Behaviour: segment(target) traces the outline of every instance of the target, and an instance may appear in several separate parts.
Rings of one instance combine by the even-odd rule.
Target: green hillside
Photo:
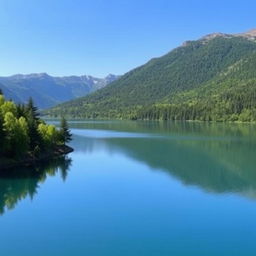
[[[237,35],[213,34],[196,41],[189,41],[162,57],[153,59],[146,64],[129,72],[119,79],[108,86],[88,96],[62,104],[48,111],[49,115],[66,115],[81,118],[111,118],[144,119],[199,120],[210,120],[223,121],[227,120],[238,121],[256,121],[256,45],[254,37],[250,37],[246,34]]]

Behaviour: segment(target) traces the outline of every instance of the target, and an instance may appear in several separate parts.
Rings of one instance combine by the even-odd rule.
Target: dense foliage
[[[107,87],[89,96],[74,100],[51,109],[47,113],[53,116],[66,115],[78,118],[109,118],[132,119],[194,120],[237,121],[256,121],[256,102],[255,98],[256,86],[256,45],[255,41],[242,37],[232,36],[228,37],[219,36],[209,40],[191,41],[160,58],[153,59],[146,64],[128,73]]]
[[[30,99],[27,105],[17,105],[11,101],[6,101],[3,95],[0,92],[0,159],[21,159],[27,156],[34,157],[38,157],[45,152],[53,151],[58,145],[63,145],[71,139],[71,135],[68,128],[65,120],[63,118],[61,128],[57,129],[55,126],[46,124],[43,120],[40,119],[36,108],[33,103],[32,99]]]

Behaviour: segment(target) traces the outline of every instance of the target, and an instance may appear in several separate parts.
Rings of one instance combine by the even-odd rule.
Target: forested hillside
[[[68,116],[82,118],[115,118],[179,120],[250,121],[256,121],[256,49],[255,36],[247,33],[238,35],[212,34],[195,41],[189,41],[162,57],[153,59],[146,64],[129,72],[119,79],[108,86],[86,97],[80,98],[58,106],[46,112],[54,116],[63,114]]]

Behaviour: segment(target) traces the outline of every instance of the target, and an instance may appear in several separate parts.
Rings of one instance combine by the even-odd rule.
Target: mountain
[[[49,115],[58,115],[62,114],[74,117],[103,118],[160,119],[188,120],[241,121],[256,121],[256,29],[245,33],[235,34],[214,33],[203,37],[195,41],[187,41],[181,46],[161,57],[152,59],[147,63],[127,73],[106,87],[92,94],[60,105],[48,111]]]
[[[27,102],[28,98],[31,96],[34,100],[37,106],[42,109],[51,107],[60,103],[66,101],[79,97],[84,96],[99,89],[104,87],[118,78],[119,77],[111,74],[106,77],[102,79],[84,75],[85,76],[77,76],[55,77],[49,75],[45,73],[37,73],[33,74],[24,75],[20,74],[7,77],[0,77],[0,89],[2,89],[7,99],[12,99],[16,102],[22,103]]]

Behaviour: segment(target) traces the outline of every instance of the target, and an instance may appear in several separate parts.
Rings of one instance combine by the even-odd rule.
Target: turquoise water
[[[171,255],[184,256],[218,255],[232,256],[241,255],[245,256],[256,255],[256,126],[252,125],[190,123],[134,122],[105,121],[70,122],[74,138],[71,145],[76,151],[67,157],[45,164],[34,170],[14,170],[11,174],[1,173],[0,179],[0,251],[2,256],[35,256],[62,255],[115,256],[167,256]]]

